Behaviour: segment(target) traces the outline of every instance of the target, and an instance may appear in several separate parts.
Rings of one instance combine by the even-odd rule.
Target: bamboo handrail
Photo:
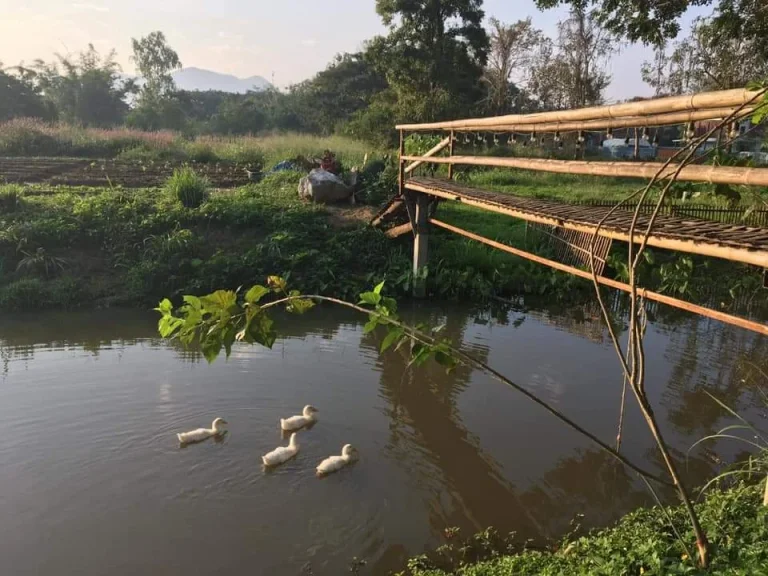
[[[479,118],[419,124],[405,124],[396,126],[397,130],[419,131],[460,129],[467,126],[482,127],[505,125],[533,124],[549,122],[564,122],[620,118],[628,116],[640,116],[726,107],[738,107],[752,102],[762,93],[743,89],[701,93],[695,95],[677,96],[634,102],[564,111],[556,111],[522,115],[518,114],[487,118]]]
[[[450,144],[452,138],[447,137],[423,155],[426,157],[430,157],[437,153],[441,151]],[[424,161],[416,161],[404,168],[404,172],[408,174],[420,166],[424,164]]]
[[[719,108],[695,111],[670,113],[645,116],[631,116],[622,118],[567,122],[554,122],[539,124],[503,124],[488,126],[470,126],[453,129],[458,132],[488,131],[495,132],[519,132],[523,133],[538,132],[575,131],[590,131],[636,127],[651,127],[668,126],[700,121],[725,119],[739,109],[732,108]],[[740,119],[753,113],[756,107],[749,106],[740,111],[734,120]]]
[[[764,335],[768,335],[768,324],[763,324],[735,316],[641,288],[637,289],[638,296],[697,314]],[[430,223],[460,235],[493,247],[516,256],[589,280],[593,280],[592,273],[532,254],[492,240],[446,223],[432,218]],[[626,292],[632,292],[630,285],[598,275],[597,279],[598,283]]]
[[[402,156],[405,161],[422,161],[430,163],[471,165],[520,169],[565,174],[641,178],[652,178],[659,174],[657,179],[662,180],[674,177],[679,167],[672,162],[664,168],[664,164],[648,162],[613,162],[497,157],[469,156],[437,157],[430,158],[414,156]],[[689,165],[681,168],[676,180],[682,181],[751,186],[768,186],[768,168],[754,168],[727,166]]]

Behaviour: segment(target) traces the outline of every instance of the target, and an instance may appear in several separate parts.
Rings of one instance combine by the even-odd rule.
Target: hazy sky
[[[0,0],[0,61],[7,65],[30,62],[36,58],[52,59],[54,53],[78,52],[92,42],[99,51],[117,50],[117,59],[127,73],[135,72],[129,60],[131,37],[139,37],[155,30],[162,30],[185,66],[195,66],[244,77],[260,75],[282,87],[310,77],[325,66],[336,53],[359,50],[364,40],[385,31],[375,11],[375,0],[130,0],[84,0],[72,2],[64,0]],[[650,94],[640,77],[640,64],[650,56],[650,50],[641,46],[628,46],[614,57],[611,66],[613,81],[607,95],[610,100]],[[507,23],[532,15],[535,25],[554,36],[556,24],[566,13],[561,9],[540,12],[535,8],[533,0],[486,0],[484,6],[487,16],[494,16]]]

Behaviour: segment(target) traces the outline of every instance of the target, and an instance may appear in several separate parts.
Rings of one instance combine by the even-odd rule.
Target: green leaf
[[[191,309],[195,310],[200,311],[202,307],[202,303],[198,297],[191,295],[184,295],[183,300]]]
[[[215,333],[205,338],[201,343],[201,350],[208,363],[212,363],[219,355],[222,345],[221,337],[219,333]]]
[[[364,325],[363,332],[365,334],[367,334],[371,332],[377,327],[378,323],[378,322],[377,318],[372,318]]]
[[[377,285],[374,289],[373,292],[376,294],[380,294],[385,284],[385,282],[383,281]]]
[[[237,300],[237,296],[235,292],[230,290],[218,290],[218,291],[203,297],[200,300],[203,306],[208,310],[214,312],[229,312],[236,306]]]
[[[366,304],[374,306],[377,306],[380,302],[382,298],[381,295],[374,292],[365,292],[360,295],[360,300],[359,304]]]
[[[166,298],[161,301],[158,306],[155,310],[165,315],[171,313],[173,309],[173,306],[170,300]]]
[[[250,304],[254,304],[259,302],[264,296],[270,292],[269,288],[259,285],[255,285],[248,290],[245,295],[245,301]]]
[[[273,322],[266,313],[258,310],[257,314],[248,320],[245,330],[246,334],[245,341],[258,343],[266,347],[271,349],[276,339],[276,334],[273,328]]]
[[[282,293],[286,291],[287,287],[287,283],[285,279],[281,277],[277,276],[268,276],[268,285],[274,292],[278,293]]]
[[[183,325],[184,321],[169,314],[163,316],[158,323],[158,330],[162,338],[167,338],[172,335]]]
[[[457,359],[450,355],[442,351],[435,351],[435,358],[436,362],[442,366],[444,366],[449,373],[456,368],[458,363]]]
[[[312,300],[303,298],[301,299],[293,300],[286,308],[288,312],[294,313],[299,315],[304,313],[315,306],[315,304]]]
[[[225,350],[225,354],[228,359],[231,354],[232,346],[235,341],[237,332],[234,325],[230,324],[223,332],[222,336],[222,340]]]
[[[388,349],[403,335],[403,330],[399,328],[391,328],[387,334],[382,342],[380,349],[381,354]]]

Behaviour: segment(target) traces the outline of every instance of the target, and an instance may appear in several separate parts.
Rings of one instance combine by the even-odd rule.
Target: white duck
[[[289,418],[280,420],[281,429],[287,431],[298,430],[317,421],[315,414],[319,410],[309,404],[303,408],[303,415],[293,416]]]
[[[352,445],[348,444],[343,447],[341,456],[332,456],[324,460],[317,466],[316,471],[318,476],[323,476],[334,472],[356,461],[360,457],[357,451]]]
[[[297,435],[295,432],[290,435],[290,441],[288,447],[279,447],[265,455],[261,457],[264,465],[269,467],[279,465],[293,458],[299,451],[299,446],[297,442]]]
[[[227,431],[222,426],[228,424],[223,418],[217,418],[213,421],[211,429],[201,428],[191,431],[177,434],[177,438],[181,444],[185,444],[199,442],[211,437],[219,436],[225,433]]]

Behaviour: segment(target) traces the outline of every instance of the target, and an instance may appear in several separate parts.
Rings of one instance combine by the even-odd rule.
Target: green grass
[[[123,159],[144,160],[156,159],[165,160],[207,162],[225,161],[269,167],[280,161],[301,155],[310,158],[319,157],[327,149],[334,151],[345,166],[349,167],[361,164],[366,154],[378,152],[362,142],[340,136],[321,137],[298,134],[279,134],[255,137],[249,136],[226,137],[220,136],[201,136],[190,140],[172,131],[148,132],[125,128],[105,129],[89,128],[63,124],[48,124],[30,119],[15,119],[0,124],[0,156],[35,156],[108,158],[119,157]]]
[[[191,168],[186,167],[174,170],[173,174],[166,183],[165,190],[174,198],[181,202],[184,207],[192,209],[197,208],[205,202],[208,197],[210,184],[206,178],[199,175]]]
[[[406,247],[386,239],[380,231],[361,225],[341,229],[333,226],[324,207],[303,202],[297,196],[299,173],[287,172],[269,176],[259,183],[224,193],[214,194],[198,208],[187,208],[163,189],[116,190],[63,188],[26,196],[22,205],[13,213],[0,212],[0,308],[13,309],[83,305],[154,305],[159,297],[204,292],[251,283],[263,283],[268,274],[290,275],[292,284],[304,291],[354,297],[377,280],[388,277],[395,289],[395,279],[401,278],[402,291],[406,289],[410,264]],[[41,247],[47,257],[64,259],[68,265],[50,278],[35,267],[18,267],[25,253],[36,254]],[[68,291],[60,290],[69,281]]]
[[[614,527],[593,532],[583,537],[564,541],[552,552],[526,551],[460,566],[441,566],[446,560],[419,557],[411,560],[405,573],[414,576],[444,576],[451,574],[467,576],[595,576],[635,575],[654,576],[682,575],[757,576],[768,573],[768,507],[762,506],[762,485],[738,484],[728,489],[710,492],[704,501],[697,506],[702,526],[708,535],[711,546],[711,567],[707,570],[699,569],[675,536],[665,515],[659,508],[640,509],[624,517]],[[682,506],[669,510],[673,521],[690,550],[693,546],[694,539]]]

